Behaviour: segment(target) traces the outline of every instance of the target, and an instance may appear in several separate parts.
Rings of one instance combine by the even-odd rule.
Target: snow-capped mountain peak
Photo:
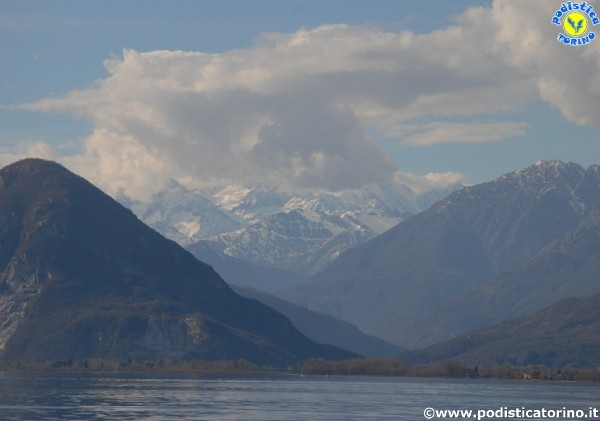
[[[212,201],[221,208],[243,219],[253,222],[263,216],[275,213],[281,209],[287,201],[291,198],[290,194],[276,188],[272,188],[261,186],[253,187],[235,186],[231,186],[220,190],[210,196]]]
[[[184,245],[198,241],[203,238],[238,229],[246,225],[245,222],[217,206],[213,202],[197,191],[190,190],[174,180],[170,180],[163,189],[154,195],[150,202],[143,202],[129,201],[128,206],[146,223],[167,237]]]
[[[346,249],[361,243],[385,231],[407,217],[425,208],[439,198],[433,192],[426,200],[401,183],[393,181],[380,184],[371,184],[359,189],[334,193],[318,192],[290,192],[267,186],[245,186],[237,185],[201,190],[191,190],[172,180],[147,203],[133,202],[126,203],[141,219],[164,235],[184,245],[201,242],[216,251],[256,264],[288,270],[303,275],[311,274],[321,269]]]

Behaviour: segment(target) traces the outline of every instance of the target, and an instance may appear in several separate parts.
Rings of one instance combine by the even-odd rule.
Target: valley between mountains
[[[109,358],[238,359],[278,366],[308,358],[342,359],[358,355],[397,356],[415,365],[456,358],[469,364],[494,363],[590,366],[600,363],[597,305],[600,288],[600,167],[544,160],[485,183],[418,194],[396,181],[340,193],[287,192],[262,186],[231,186],[192,191],[173,180],[147,203],[118,196],[119,204],[84,180],[53,162],[29,159],[0,169],[0,357],[34,360],[101,357]]]
[[[399,347],[416,349],[441,343],[459,335],[517,317],[529,316],[565,298],[591,296],[600,291],[599,223],[600,189],[599,166],[584,168],[577,164],[558,161],[540,161],[528,167],[511,172],[487,183],[469,186],[457,186],[443,198],[431,204],[400,188],[371,187],[336,202],[336,208],[324,196],[310,201],[283,197],[278,201],[255,194],[250,201],[244,194],[228,200],[228,209],[244,209],[243,215],[268,213],[266,204],[282,206],[287,217],[267,217],[239,234],[225,234],[189,245],[188,249],[225,272],[238,265],[252,264],[261,274],[245,269],[246,276],[230,273],[226,277],[236,283],[272,292],[291,302],[354,324],[362,331]],[[378,235],[354,236],[354,240],[336,248],[335,255],[324,262],[314,257],[304,260],[319,263],[308,268],[258,256],[269,246],[271,255],[292,257],[292,245],[300,238],[318,239],[320,231],[301,221],[303,215],[326,210],[336,216],[357,219],[369,215],[371,219],[397,217],[398,224]],[[240,252],[240,237],[248,239],[244,253]],[[530,342],[535,343],[536,329],[532,327]],[[325,217],[318,228],[327,229]],[[272,279],[267,286],[261,279]],[[279,235],[291,231],[298,235]]]

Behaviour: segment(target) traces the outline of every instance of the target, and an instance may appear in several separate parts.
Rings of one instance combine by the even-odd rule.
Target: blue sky
[[[334,23],[363,24],[368,23],[391,28],[409,28],[420,31],[429,30],[444,24],[467,6],[481,2],[460,0],[451,2],[438,1],[433,10],[422,11],[418,2],[384,1],[313,0],[309,1],[255,0],[198,0],[156,1],[134,0],[121,1],[39,0],[1,0],[0,29],[2,33],[1,50],[5,59],[2,71],[2,105],[31,101],[50,95],[60,95],[74,89],[87,87],[93,81],[106,75],[102,62],[112,55],[120,55],[124,48],[145,51],[165,49],[216,52],[252,46],[257,36],[265,32],[293,32],[304,26],[311,27]],[[426,26],[421,26],[415,20],[426,16]]]
[[[556,42],[557,29],[549,21],[560,2],[503,0],[493,1],[261,1],[0,1],[0,122],[0,158],[2,165],[23,156],[38,155],[59,160],[112,193],[125,190],[135,196],[171,176],[191,185],[218,181],[275,183],[283,181],[289,187],[337,190],[381,180],[395,173],[414,179],[432,173],[430,180],[482,182],[541,159],[559,159],[589,165],[600,161],[598,98],[600,43],[571,48]],[[137,108],[144,117],[125,115]]]

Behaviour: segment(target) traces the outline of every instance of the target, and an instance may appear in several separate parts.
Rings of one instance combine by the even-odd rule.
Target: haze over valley
[[[367,362],[380,371],[453,366],[569,367],[592,369],[600,362],[597,302],[600,292],[600,112],[600,50],[590,31],[595,29],[593,17],[582,11],[579,30],[560,20],[569,6],[541,0],[459,0],[450,2],[346,1],[280,1],[84,2],[56,0],[46,2],[12,1],[3,6],[0,88],[0,367],[110,367],[226,361],[229,367],[299,371],[299,367],[360,367]],[[564,42],[566,30],[576,43]]]

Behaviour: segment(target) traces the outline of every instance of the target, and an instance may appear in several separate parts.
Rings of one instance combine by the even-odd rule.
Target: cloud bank
[[[311,29],[302,28],[291,34],[263,34],[253,47],[209,55],[201,52],[124,50],[122,57],[114,57],[104,62],[109,75],[86,89],[69,93],[66,97],[43,99],[23,107],[33,111],[71,113],[94,122],[94,132],[83,141],[81,152],[62,161],[112,194],[122,192],[135,198],[151,194],[164,179],[172,176],[187,184],[224,182],[272,184],[290,188],[340,190],[392,178],[399,170],[368,133],[374,133],[405,145],[426,146],[448,143],[482,143],[525,135],[528,123],[501,118],[530,102],[542,99],[558,109],[569,122],[582,125],[600,125],[600,115],[594,107],[600,101],[600,41],[581,48],[568,47],[556,42],[557,28],[550,23],[555,7],[544,0],[513,1],[495,0],[491,8],[471,8],[458,17],[451,26],[428,33],[390,32],[367,26],[330,25]]]

